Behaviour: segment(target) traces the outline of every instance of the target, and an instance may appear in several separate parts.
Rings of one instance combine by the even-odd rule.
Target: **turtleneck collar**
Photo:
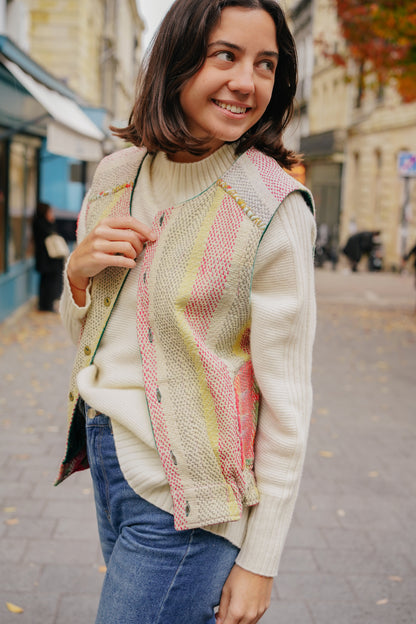
[[[205,190],[210,186],[228,170],[236,160],[234,144],[225,144],[211,155],[199,161],[191,163],[181,163],[170,160],[165,152],[159,152],[153,157],[153,161],[151,167],[151,177],[155,180],[162,181],[163,188],[159,190],[164,194],[166,193],[174,204],[181,203],[199,194]]]

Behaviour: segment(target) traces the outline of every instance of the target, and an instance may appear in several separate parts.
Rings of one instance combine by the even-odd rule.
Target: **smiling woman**
[[[278,55],[275,24],[270,15],[263,10],[255,10],[238,7],[228,7],[223,10],[219,22],[212,31],[208,40],[207,57],[201,69],[187,81],[180,95],[180,102],[188,129],[194,137],[206,140],[206,155],[213,152],[225,142],[232,142],[237,140],[259,121],[268,107],[273,91]],[[177,152],[172,158],[177,161],[189,161],[191,156],[188,152]]]
[[[264,33],[271,45],[270,50],[263,40],[258,51],[270,52],[258,68],[274,67],[273,84],[269,103],[262,117],[252,127],[248,126],[238,140],[237,155],[254,146],[278,160],[281,165],[289,168],[297,162],[296,156],[284,148],[282,141],[282,132],[292,117],[297,78],[297,66],[294,42],[279,4],[274,0],[241,0],[237,2],[196,2],[192,0],[184,1],[173,5],[160,26],[151,49],[147,51],[138,82],[138,96],[130,117],[129,125],[123,129],[112,128],[116,134],[135,145],[145,145],[151,151],[162,149],[170,155],[182,150],[185,144],[190,155],[207,155],[206,138],[196,137],[189,131],[181,104],[182,92],[195,77],[209,58],[208,42],[214,43],[213,30],[223,27],[225,9],[237,8],[236,17],[244,23],[245,33],[249,33],[258,41],[264,29],[255,30],[250,19],[255,17],[254,12],[259,13],[258,21],[270,20]],[[231,62],[238,51],[238,43],[226,40],[232,46],[220,51],[219,60]]]
[[[282,169],[298,162],[295,154],[284,147],[281,134],[291,116],[296,85],[296,52],[283,12],[276,0],[177,0],[162,23],[141,73],[138,95],[127,127],[116,133],[134,145],[102,160],[80,213],[77,245],[67,264],[61,314],[78,350],[70,384],[68,444],[58,483],[76,470],[91,466],[101,544],[107,568],[96,624],[183,624],[256,624],[267,608],[298,491],[304,458],[311,405],[311,357],[315,326],[312,250],[315,236],[312,195]]]

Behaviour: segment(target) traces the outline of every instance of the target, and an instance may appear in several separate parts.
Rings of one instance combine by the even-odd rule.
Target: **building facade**
[[[137,71],[141,53],[141,42],[144,23],[138,12],[135,0],[61,0],[55,3],[48,0],[25,0],[30,12],[28,35],[31,56],[76,92],[93,107],[105,108],[110,122],[124,122],[128,117],[133,100]]]
[[[306,182],[312,190],[316,199],[318,229],[322,228],[338,248],[342,249],[351,233],[365,230],[381,230],[385,269],[399,268],[403,251],[416,239],[416,216],[412,210],[416,197],[414,179],[404,180],[398,172],[397,164],[399,153],[416,151],[416,103],[404,104],[392,84],[384,89],[362,88],[358,70],[351,61],[348,68],[335,65],[328,53],[345,53],[345,43],[341,35],[334,3],[330,0],[291,0],[290,9],[299,58],[299,88],[297,96],[301,120],[298,124],[298,148],[305,158]],[[310,59],[305,62],[305,49]]]
[[[93,0],[52,2],[45,0],[0,0],[0,322],[36,294],[38,277],[34,270],[33,249],[31,238],[31,222],[37,203],[41,201],[52,204],[59,218],[59,226],[73,235],[75,218],[96,165],[103,155],[116,147],[107,126],[126,121],[132,102],[143,24],[133,0]]]

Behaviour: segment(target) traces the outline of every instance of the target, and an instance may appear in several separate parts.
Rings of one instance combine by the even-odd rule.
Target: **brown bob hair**
[[[282,133],[293,115],[293,105],[297,82],[297,61],[295,45],[283,12],[277,1],[273,0],[176,0],[162,22],[145,57],[138,78],[137,97],[126,128],[111,128],[116,135],[137,146],[145,146],[149,152],[163,151],[169,154],[185,150],[195,155],[203,155],[206,151],[206,140],[193,137],[188,130],[180,102],[180,94],[184,84],[199,71],[205,61],[210,33],[220,19],[222,10],[228,7],[241,7],[249,9],[263,9],[270,15],[275,23],[279,56],[275,82],[270,102],[262,118],[239,139],[236,150],[239,155],[249,148],[254,147],[273,157],[283,166],[289,168],[297,162],[297,156],[283,146]]]

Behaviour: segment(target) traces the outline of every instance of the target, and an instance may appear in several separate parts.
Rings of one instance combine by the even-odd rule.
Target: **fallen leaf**
[[[12,613],[19,614],[24,612],[24,609],[12,603],[8,602],[6,602],[6,606],[8,610]]]
[[[346,515],[346,514],[345,510],[341,509],[340,509],[338,510],[337,511],[337,515],[341,517],[345,517]]]
[[[329,410],[326,408],[321,408],[317,410],[318,412],[318,414],[323,415],[327,415],[329,414]]]
[[[371,478],[375,478],[379,477],[379,472],[377,471],[370,471],[368,474],[369,477]]]
[[[334,453],[330,451],[321,450],[319,453],[320,456],[324,458],[332,458],[334,455]]]
[[[402,577],[398,576],[389,576],[389,580],[393,582],[402,582]]]
[[[378,600],[376,604],[379,606],[387,604],[390,601],[386,598],[384,599]]]
[[[98,568],[98,570],[99,572],[105,574],[107,570],[107,567],[104,565],[103,565]]]
[[[11,518],[5,521],[5,523],[6,525],[13,526],[18,524],[19,523],[19,519],[17,518]]]
[[[11,507],[4,507],[3,510],[4,513],[12,513],[16,512],[16,507],[15,507],[9,506]]]

